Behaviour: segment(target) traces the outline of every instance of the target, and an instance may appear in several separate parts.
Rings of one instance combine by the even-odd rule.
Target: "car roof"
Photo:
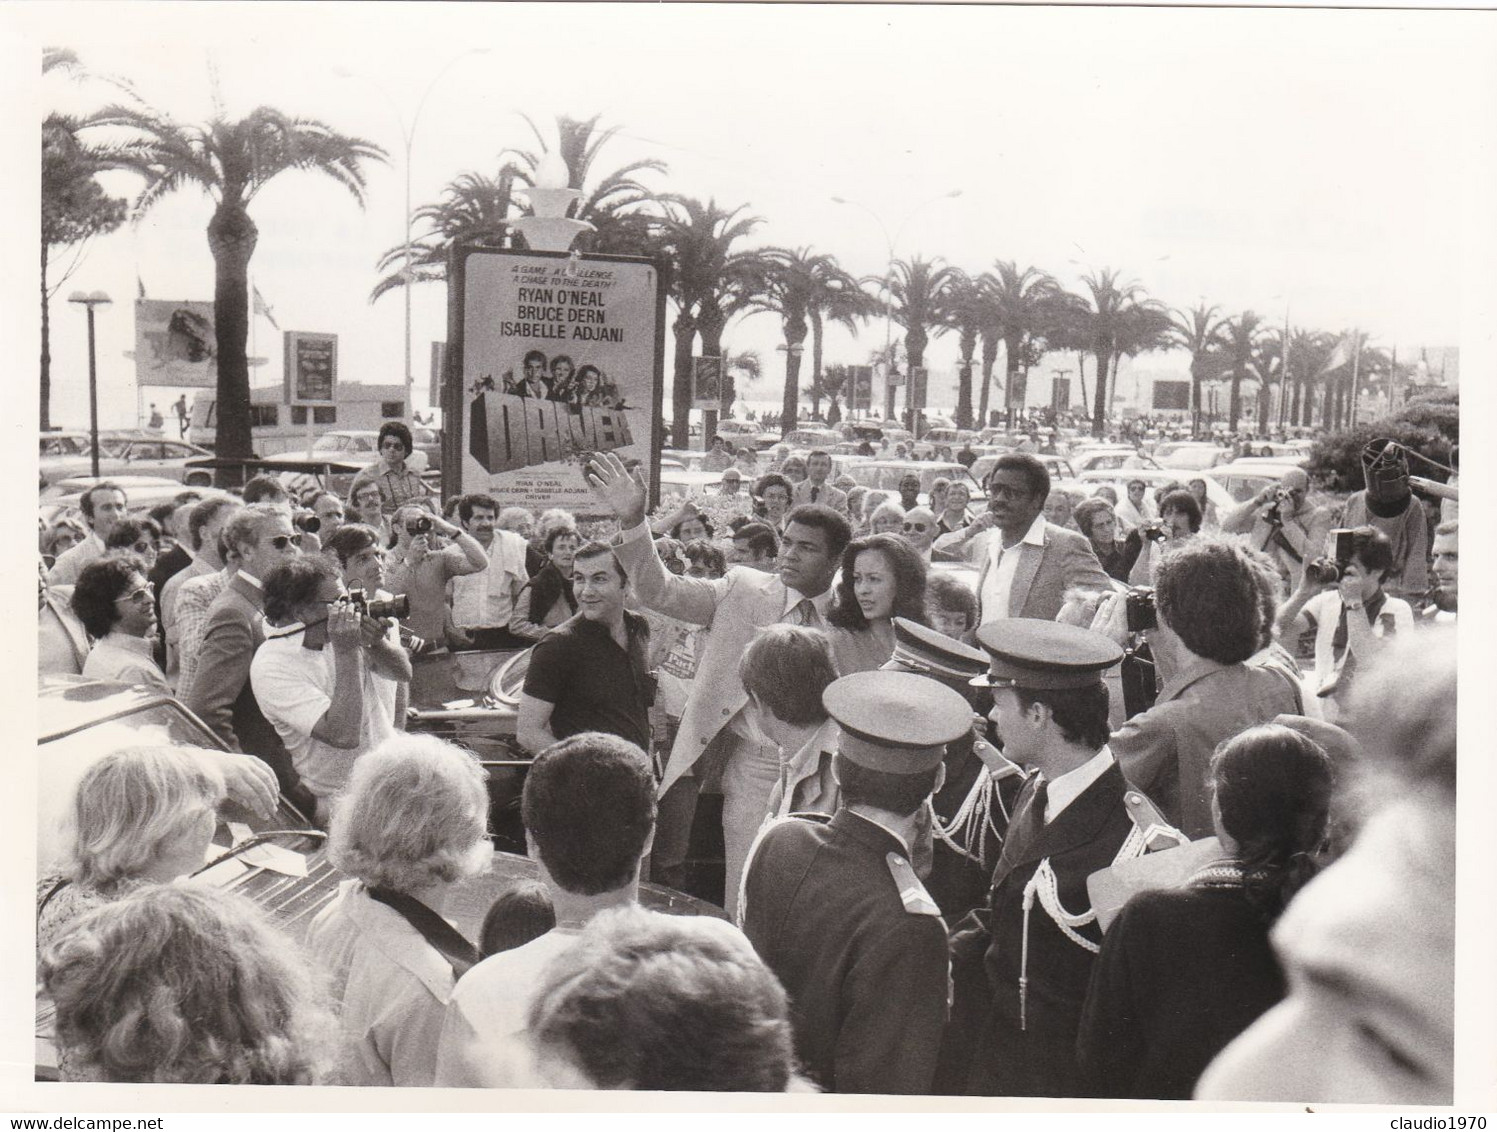
[[[119,717],[159,703],[175,703],[169,694],[143,686],[104,681],[73,674],[44,674],[38,680],[38,741],[44,743],[109,719]]]

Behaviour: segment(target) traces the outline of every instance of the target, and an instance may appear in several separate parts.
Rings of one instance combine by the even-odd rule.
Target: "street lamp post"
[[[878,225],[886,244],[886,268],[882,287],[885,310],[886,338],[884,351],[885,363],[885,377],[886,419],[894,419],[893,388],[889,380],[895,369],[892,353],[892,317],[890,309],[893,267],[897,242],[913,218],[926,207],[941,200],[958,198],[964,190],[957,188],[922,202],[904,216],[892,239],[885,223],[877,212],[862,202],[838,196],[830,197],[835,204],[855,206],[870,215]],[[907,410],[911,409],[914,392],[913,376],[907,383],[906,404]]]
[[[95,308],[112,303],[111,298],[103,291],[88,293],[74,291],[67,301],[85,306],[87,311],[91,465],[91,475],[96,481],[100,476],[98,422],[95,322]]]
[[[404,293],[404,379],[405,419],[413,421],[414,387],[412,349],[412,286],[415,274],[411,262],[413,239],[412,178],[412,156],[417,127],[426,102],[438,83],[457,62],[470,56],[490,53],[491,48],[475,47],[462,52],[448,60],[428,84],[421,97],[408,127],[393,99],[381,84],[368,76],[363,76],[389,101],[401,131],[404,151],[404,207],[405,223],[404,256],[401,273]],[[343,78],[356,77],[344,68],[334,68],[334,74]]]

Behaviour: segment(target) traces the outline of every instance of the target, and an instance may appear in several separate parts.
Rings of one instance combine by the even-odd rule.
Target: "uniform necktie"
[[[819,487],[812,485],[810,493],[810,501],[815,504],[818,501]]]
[[[1033,781],[1033,786],[1029,793],[1029,804],[1019,811],[1010,825],[1002,850],[1002,857],[1013,860],[1035,842],[1042,830],[1047,802],[1047,783],[1043,776],[1037,773]]]

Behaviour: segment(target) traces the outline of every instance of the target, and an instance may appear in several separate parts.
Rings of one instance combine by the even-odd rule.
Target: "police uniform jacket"
[[[1075,1096],[1080,1088],[1075,1045],[1096,952],[1068,936],[1036,893],[1028,917],[1027,964],[1024,952],[1024,893],[1044,861],[1053,873],[1060,909],[1083,920],[1090,909],[1086,877],[1113,864],[1134,826],[1122,801],[1128,783],[1115,763],[1022,847],[1017,845],[997,866],[987,908],[974,913],[953,941],[955,955],[968,956],[981,947],[991,1001],[991,1016],[974,1055],[969,1091],[981,1095],[1026,1096]],[[1094,947],[1100,947],[1101,930],[1093,920],[1070,928]],[[1026,788],[1014,811],[1016,827],[1032,793]],[[1021,1016],[1020,973],[1027,978]]]
[[[792,817],[765,831],[747,865],[743,930],[790,995],[797,1053],[806,1072],[824,1089],[841,1093],[927,1093],[931,1087],[942,1030],[947,1018],[948,968],[945,924],[922,892],[909,901],[927,911],[909,911],[888,858],[909,869],[907,851],[896,836],[845,807],[831,818]]]

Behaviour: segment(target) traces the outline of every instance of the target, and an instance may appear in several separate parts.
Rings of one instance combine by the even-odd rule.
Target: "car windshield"
[[[335,434],[325,434],[317,438],[313,446],[313,452],[337,452],[343,450],[346,438]]]
[[[1168,454],[1168,459],[1171,466],[1176,468],[1200,470],[1212,467],[1218,458],[1218,450],[1211,448],[1182,448]]]

